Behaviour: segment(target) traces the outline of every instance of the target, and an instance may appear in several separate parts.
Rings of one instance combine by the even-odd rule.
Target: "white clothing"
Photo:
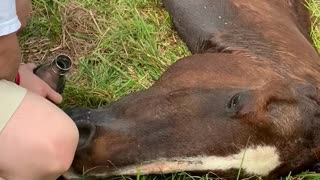
[[[21,26],[21,22],[20,22],[16,13],[16,0],[0,0],[0,36],[2,36],[10,34],[17,31]]]

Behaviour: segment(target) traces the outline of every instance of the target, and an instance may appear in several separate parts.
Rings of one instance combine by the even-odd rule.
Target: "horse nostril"
[[[318,163],[314,165],[313,168],[314,172],[319,173],[320,173],[320,163]]]
[[[95,134],[96,130],[96,126],[89,121],[87,120],[78,120],[80,121],[75,121],[75,123],[79,131],[79,141],[78,145],[77,150],[78,151],[85,149],[91,142]]]

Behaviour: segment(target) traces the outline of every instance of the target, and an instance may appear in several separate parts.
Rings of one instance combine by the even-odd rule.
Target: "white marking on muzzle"
[[[189,171],[189,172],[196,171],[216,171],[214,170],[226,171],[232,169],[242,169],[246,174],[251,175],[266,176],[273,170],[281,164],[280,160],[280,156],[276,148],[271,146],[257,146],[243,149],[238,153],[230,155],[225,157],[213,156],[201,156],[184,158],[160,159],[145,163],[139,166],[132,166],[116,170],[110,173],[90,174],[99,177],[105,177],[117,175],[156,174],[161,174],[178,172]]]
[[[137,167],[138,166],[134,166],[118,170],[111,174],[132,175],[137,174],[168,173],[186,171],[210,171],[219,170],[224,171],[232,169],[239,169],[241,168],[248,174],[263,176],[267,175],[273,170],[280,165],[280,156],[275,147],[267,146],[256,146],[258,147],[253,147],[242,149],[239,153],[230,155],[225,157],[213,156],[202,156],[185,158],[163,159],[156,160]]]

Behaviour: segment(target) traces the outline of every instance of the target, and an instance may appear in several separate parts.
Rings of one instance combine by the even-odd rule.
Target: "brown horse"
[[[101,109],[90,109],[76,108],[67,112],[78,125],[81,137],[79,145],[72,167],[73,174],[81,174],[86,171],[88,176],[105,177],[116,175],[158,174],[182,171],[204,173],[211,171],[221,177],[234,178],[241,167],[243,177],[259,176],[271,179],[310,168],[317,162],[320,151],[320,58],[309,37],[310,17],[302,0],[163,0],[165,7],[171,16],[176,29],[180,36],[186,43],[193,55],[180,60],[169,68],[151,88],[130,95]],[[64,176],[71,177],[71,171]]]

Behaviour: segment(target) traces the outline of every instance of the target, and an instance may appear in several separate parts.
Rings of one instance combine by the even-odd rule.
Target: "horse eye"
[[[232,111],[232,110],[236,110],[238,105],[240,102],[241,98],[241,94],[239,93],[237,94],[236,94],[232,97],[228,103],[227,108]]]

